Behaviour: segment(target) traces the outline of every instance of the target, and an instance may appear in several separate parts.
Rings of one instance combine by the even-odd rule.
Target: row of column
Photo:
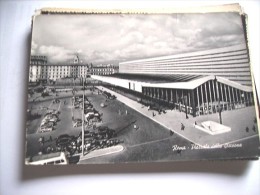
[[[187,104],[189,106],[191,106],[191,90],[177,89],[156,88],[147,87],[143,87],[143,94],[152,98],[168,102],[175,103],[180,103],[178,102],[184,103],[185,100]]]
[[[177,106],[184,105],[188,107],[188,111],[191,111],[192,113],[197,112],[199,112],[195,114],[207,114],[217,110],[219,104],[223,110],[240,108],[239,107],[243,106],[248,106],[253,104],[253,96],[252,92],[246,92],[224,84],[219,82],[215,80],[211,80],[205,83],[204,83],[198,87],[193,90],[177,89],[156,88],[150,87],[143,87],[143,94],[149,97],[170,103],[171,103]]]
[[[200,105],[206,103],[216,103],[218,100],[223,105],[227,103],[241,104],[246,102],[252,104],[253,102],[253,97],[252,92],[245,92],[241,90],[234,88],[219,82],[212,81],[208,81],[195,89],[197,94],[197,101],[198,101],[197,105]]]

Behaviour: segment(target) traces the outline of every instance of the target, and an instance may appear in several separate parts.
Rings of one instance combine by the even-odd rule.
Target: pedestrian
[[[256,132],[256,128],[254,124],[253,126],[252,129],[255,133]]]
[[[195,125],[197,125],[197,122],[195,120]]]
[[[178,153],[181,157],[181,154],[182,150],[177,150],[177,155]]]
[[[249,128],[247,126],[246,128],[246,132],[249,132]]]
[[[155,115],[154,111],[152,114],[153,118]]]
[[[42,142],[44,145],[45,141],[45,138],[43,136],[42,138]]]
[[[182,122],[181,124],[181,130],[184,130],[185,128],[184,124]]]

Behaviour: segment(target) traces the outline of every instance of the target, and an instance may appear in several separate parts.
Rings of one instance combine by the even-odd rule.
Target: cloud
[[[104,63],[114,61],[123,61],[165,55],[209,49],[242,43],[244,42],[243,31],[240,15],[233,13],[213,13],[209,14],[170,14],[144,15],[140,14],[134,15],[121,14],[101,15],[43,15],[36,17],[35,23],[33,29],[32,54],[47,55],[50,63],[59,63],[67,61],[77,52],[88,63]]]
[[[75,55],[75,53],[73,51],[66,49],[62,47],[52,46],[47,46],[43,45],[38,48],[38,53],[39,55],[43,55],[48,57],[48,62],[51,63],[55,63],[53,64],[60,63],[65,63],[72,59]]]
[[[34,41],[32,41],[31,48],[31,55],[36,55],[38,46]]]

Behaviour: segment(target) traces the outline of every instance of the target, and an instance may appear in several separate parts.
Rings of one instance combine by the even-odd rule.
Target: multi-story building
[[[80,62],[79,59],[78,55],[76,55],[72,63],[55,65],[49,64],[47,62],[47,57],[45,56],[31,56],[29,75],[29,82],[46,81],[50,80],[52,81],[56,81],[57,79],[66,78],[86,78],[89,74],[88,67],[87,65]]]
[[[185,111],[194,116],[205,114],[215,113],[220,110],[230,110],[247,106],[252,105],[254,101],[253,96],[252,83],[249,62],[248,50],[245,44],[228,47],[175,55],[152,58],[130,61],[119,63],[119,74],[108,76],[99,76],[95,75],[91,77],[111,85],[116,86],[136,92],[140,93],[145,98],[167,104],[174,107]]]
[[[198,75],[201,76],[206,76],[211,75],[218,76],[234,81],[243,85],[247,85],[251,86],[251,77],[250,70],[248,53],[247,48],[245,44],[241,44],[228,47],[213,49],[205,51],[201,51],[189,53],[151,58],[131,61],[123,62],[119,64],[119,72],[122,73],[144,75],[152,75],[163,76],[172,75],[170,76],[182,79],[187,78],[191,78]]]
[[[90,68],[90,71],[91,75],[111,75],[117,73],[118,73],[119,69],[119,66],[117,66],[110,64],[106,65],[100,64],[102,65],[97,65],[93,66],[93,64]]]

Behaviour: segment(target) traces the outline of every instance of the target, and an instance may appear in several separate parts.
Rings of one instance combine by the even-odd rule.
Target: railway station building
[[[254,102],[248,52],[247,48],[245,44],[241,44],[227,47],[189,53],[130,61],[119,63],[119,74],[104,76],[92,75],[93,78],[115,87],[123,88],[136,93],[141,94],[144,99],[148,99],[155,102],[160,102],[161,105],[166,105],[170,107],[187,113],[195,117],[196,116],[241,108],[252,105]]]

